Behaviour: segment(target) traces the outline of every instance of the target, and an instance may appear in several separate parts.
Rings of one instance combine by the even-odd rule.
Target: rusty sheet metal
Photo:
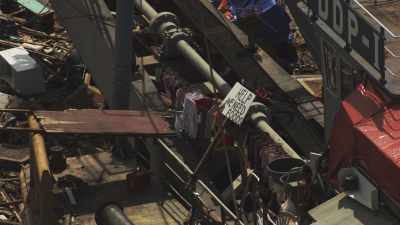
[[[108,110],[92,110],[77,110],[55,111],[34,111],[34,114],[39,121],[43,129],[48,133],[64,133],[87,134],[105,134],[116,135],[155,136],[172,135],[174,132],[170,128],[169,123],[163,119],[161,113],[141,111]]]

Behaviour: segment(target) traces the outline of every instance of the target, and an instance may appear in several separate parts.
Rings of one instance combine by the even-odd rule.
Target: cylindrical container
[[[284,182],[288,182],[298,180],[302,178],[303,170],[304,165],[305,167],[305,163],[303,160],[294,158],[282,158],[271,161],[268,165],[267,168],[267,172],[274,182],[278,183],[279,184],[283,184]]]

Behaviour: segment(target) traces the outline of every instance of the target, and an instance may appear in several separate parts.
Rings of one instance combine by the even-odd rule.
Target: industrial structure
[[[0,115],[1,129],[0,161],[5,178],[0,178],[0,209],[0,224],[54,225],[59,224],[137,225],[146,224],[243,224],[272,225],[399,224],[400,194],[398,147],[398,106],[400,62],[400,0],[285,0],[226,1],[194,0],[5,0],[0,3]]]

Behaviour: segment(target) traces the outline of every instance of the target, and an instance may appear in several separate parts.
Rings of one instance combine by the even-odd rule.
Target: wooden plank
[[[320,76],[317,77],[313,76],[315,77],[300,78],[296,78],[296,79],[305,89],[308,92],[313,96],[320,99],[322,98],[322,90],[323,84],[322,77]]]
[[[90,110],[77,110],[55,111],[35,111],[34,114],[39,121],[44,130],[49,133],[64,133],[87,134],[104,134],[127,135],[147,136],[148,135],[154,136],[171,135],[175,133],[170,128],[169,123],[162,118],[162,114],[153,112],[141,111],[113,110]]]

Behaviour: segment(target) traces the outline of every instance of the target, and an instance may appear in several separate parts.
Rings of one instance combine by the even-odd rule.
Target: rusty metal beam
[[[163,118],[164,114],[158,112],[142,111],[114,110],[81,109],[81,110],[49,111],[34,111],[34,115],[40,122],[43,129],[46,133],[93,134],[110,135],[147,136],[155,137],[164,136],[171,136],[175,135],[175,131],[170,128],[170,124]]]

